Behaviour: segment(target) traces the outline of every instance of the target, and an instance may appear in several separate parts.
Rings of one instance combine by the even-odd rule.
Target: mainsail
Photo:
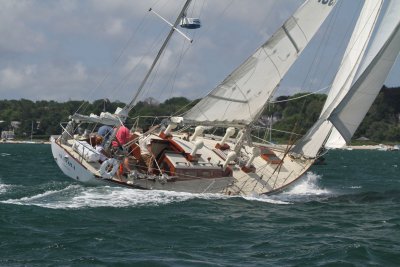
[[[350,89],[355,78],[375,26],[384,0],[366,0],[363,7],[346,50],[344,56],[329,93],[319,119],[307,133],[292,150],[295,154],[300,154],[309,157],[315,157],[318,153],[320,149],[327,141],[331,134],[331,141],[342,142],[340,135],[328,119],[333,110],[346,95]]]
[[[312,38],[333,8],[335,1],[308,0],[297,10],[271,38],[258,49],[242,64],[234,71],[218,86],[190,110],[184,116],[184,120],[189,123],[209,125],[248,125],[258,118],[262,111],[266,103],[280,83],[283,77]]]

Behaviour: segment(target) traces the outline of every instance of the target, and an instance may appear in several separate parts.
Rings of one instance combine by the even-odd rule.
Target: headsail
[[[342,148],[346,146],[346,142],[339,132],[338,132],[336,128],[333,127],[328,139],[325,144],[324,147],[328,149],[331,149]]]
[[[348,143],[369,109],[379,92],[399,53],[400,49],[400,0],[391,0],[384,18],[377,32],[377,35],[364,62],[364,66],[367,66],[360,77],[343,100],[333,111],[329,119]]]
[[[271,38],[258,49],[241,65],[234,71],[218,86],[183,116],[186,122],[192,122],[198,124],[223,125],[228,124],[247,125],[254,121],[261,113],[266,103],[279,85],[281,80],[306,46],[334,7],[335,0],[326,1],[316,0],[308,0],[297,10]]]
[[[332,111],[345,96],[348,92],[355,78],[370,39],[382,6],[384,0],[366,0],[346,50],[344,56],[329,93],[319,119],[307,133],[298,143],[293,149],[292,152],[310,157],[315,157],[318,153],[320,149],[327,141],[330,135],[335,135],[340,141],[340,136],[333,127],[330,121],[327,120]]]

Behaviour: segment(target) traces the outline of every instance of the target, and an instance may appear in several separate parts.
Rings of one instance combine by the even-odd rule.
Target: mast
[[[33,135],[33,120],[31,123],[31,131],[30,140],[32,143]]]
[[[187,0],[184,5],[177,18],[174,24],[172,25],[170,30],[166,38],[152,64],[146,75],[140,85],[132,99],[129,104],[126,105],[120,113],[127,116],[129,112],[134,106],[137,102],[137,100],[145,85],[153,70],[165,49],[177,27],[185,13],[192,0]],[[151,7],[148,11],[152,11]]]

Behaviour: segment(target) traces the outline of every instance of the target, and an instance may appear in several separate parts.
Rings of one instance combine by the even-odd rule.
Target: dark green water
[[[0,144],[0,266],[400,266],[400,153],[375,151],[334,151],[327,155],[327,165],[313,167],[312,172],[294,187],[276,196],[247,198],[150,191],[140,191],[122,188],[102,187],[89,187],[74,182],[63,175],[53,161],[49,145],[18,145]]]

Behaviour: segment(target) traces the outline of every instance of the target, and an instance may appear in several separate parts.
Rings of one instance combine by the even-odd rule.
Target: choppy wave
[[[11,156],[11,154],[5,153],[0,153],[1,158],[2,157]]]
[[[376,192],[378,191],[373,191],[361,192],[354,194],[350,194],[342,195],[334,200],[339,201],[347,203],[357,204],[374,203],[389,203],[391,204],[400,202],[400,191],[398,190],[386,190],[388,191]]]
[[[368,151],[332,151],[327,156],[327,164],[313,168],[316,172],[307,174],[283,192],[268,196],[251,196],[247,197],[135,190],[121,187],[91,187],[77,183],[63,176],[54,162],[48,147],[34,146],[31,153],[27,153],[24,145],[6,146],[11,156],[0,157],[9,168],[0,168],[0,197],[2,236],[2,255],[0,265],[58,265],[62,262],[66,265],[130,265],[163,265],[279,266],[294,265],[305,266],[328,265],[356,265],[397,266],[400,247],[398,240],[399,227],[400,183],[398,176],[399,154]],[[314,174],[323,172],[323,177]]]

